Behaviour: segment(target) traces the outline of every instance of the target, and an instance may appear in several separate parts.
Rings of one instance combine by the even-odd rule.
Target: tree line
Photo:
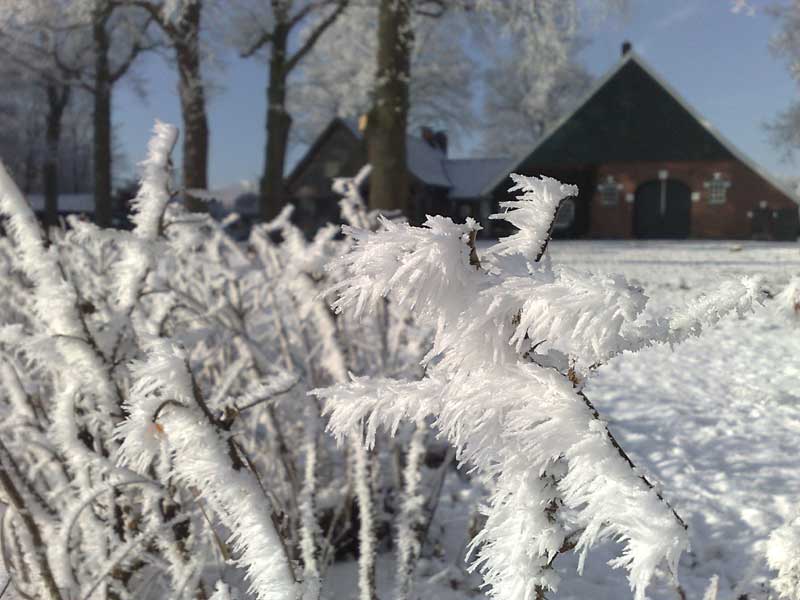
[[[510,154],[529,143],[589,85],[589,76],[574,60],[581,41],[579,26],[587,12],[618,15],[626,10],[626,0],[581,1],[481,0],[6,0],[0,8],[0,51],[3,81],[19,80],[37,94],[40,153],[32,168],[39,171],[46,202],[48,224],[57,219],[57,197],[66,175],[64,148],[71,144],[67,131],[78,118],[89,133],[84,145],[89,148],[97,224],[109,226],[112,214],[113,175],[116,161],[113,140],[113,96],[122,80],[135,78],[135,67],[147,54],[161,54],[177,72],[183,136],[181,175],[184,190],[208,189],[209,138],[207,61],[222,48],[244,58],[259,58],[267,71],[265,144],[259,208],[262,219],[274,217],[287,200],[282,181],[291,140],[318,131],[322,121],[333,116],[365,117],[368,158],[373,167],[371,203],[378,208],[400,208],[409,194],[405,157],[406,131],[423,122],[458,133],[478,127],[492,148]],[[20,180],[19,145],[6,143],[2,156]],[[202,211],[202,202],[186,194],[189,208]],[[480,85],[489,88],[483,100],[473,92]]]

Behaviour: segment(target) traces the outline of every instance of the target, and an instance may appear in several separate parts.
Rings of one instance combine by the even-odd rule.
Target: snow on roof
[[[409,171],[426,184],[450,188],[452,184],[445,169],[446,154],[443,150],[433,147],[425,141],[417,137],[407,136],[407,159]]]
[[[58,213],[94,213],[95,209],[94,194],[59,194],[58,199]],[[43,194],[29,194],[27,198],[31,206],[35,212],[44,212],[45,208],[45,200]]]
[[[482,197],[488,184],[496,177],[507,177],[511,168],[515,163],[511,157],[468,159],[449,159],[445,150],[435,146],[418,136],[406,135],[406,154],[408,170],[423,183],[448,189],[451,199],[472,199]],[[335,118],[332,124],[337,122],[346,128],[359,140],[363,139],[363,133],[359,128],[357,120],[349,118]]]
[[[499,176],[507,176],[514,163],[512,157],[504,157],[500,158],[450,159],[444,161],[444,168],[451,183],[450,197],[454,199],[471,199],[481,197],[488,184]]]
[[[419,137],[407,135],[406,142],[407,147],[406,154],[408,169],[413,175],[426,184],[450,188],[452,184],[442,163],[446,160],[446,152],[431,145]],[[360,129],[356,120],[349,118],[340,118],[338,119],[357,139],[363,139],[363,133]]]

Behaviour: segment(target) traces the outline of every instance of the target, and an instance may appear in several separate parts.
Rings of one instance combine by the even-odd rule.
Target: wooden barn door
[[[666,179],[647,182],[641,185],[636,191],[634,209],[634,233],[637,238],[679,239],[689,237],[690,231],[691,207],[691,191],[688,186],[677,180]]]

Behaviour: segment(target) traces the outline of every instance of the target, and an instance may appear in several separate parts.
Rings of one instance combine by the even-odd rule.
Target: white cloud
[[[753,16],[755,13],[755,8],[750,4],[749,0],[731,0],[732,4],[731,8],[733,13],[742,13],[748,16]]]
[[[668,28],[680,23],[686,22],[693,17],[700,11],[701,7],[700,2],[693,2],[684,4],[673,11],[663,16],[656,22],[655,26],[660,29]],[[744,0],[733,0],[736,2],[744,2]]]

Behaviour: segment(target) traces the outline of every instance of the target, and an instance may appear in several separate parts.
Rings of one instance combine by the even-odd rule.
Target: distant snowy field
[[[769,575],[764,558],[764,544],[770,532],[800,507],[800,321],[795,327],[769,303],[745,319],[727,320],[704,335],[675,349],[653,348],[636,355],[624,355],[607,364],[589,384],[586,391],[637,464],[661,483],[666,497],[689,524],[692,550],[681,562],[680,580],[688,599],[701,598],[711,576],[720,576],[720,600],[766,598],[763,585]],[[551,248],[553,263],[601,273],[620,273],[648,290],[655,312],[682,304],[725,279],[747,274],[764,275],[768,289],[779,290],[791,275],[800,273],[800,244],[737,242],[555,242]],[[583,579],[575,575],[575,560],[559,558],[557,563],[564,579],[556,598],[617,600],[631,597],[623,573],[609,569],[604,563],[617,548],[610,542],[608,552],[589,553]],[[648,593],[652,598],[678,598],[670,582],[662,581]]]
[[[653,348],[639,354],[620,356],[604,367],[587,388],[587,394],[610,422],[610,427],[637,464],[662,485],[665,496],[689,524],[692,549],[681,561],[680,582],[689,600],[700,599],[712,575],[720,578],[719,600],[768,598],[764,585],[769,576],[763,555],[767,536],[800,506],[800,324],[793,325],[768,303],[749,317],[724,321],[720,326],[672,351],[668,348]],[[654,312],[664,311],[715,287],[720,280],[747,274],[764,275],[768,289],[778,290],[792,274],[800,274],[800,244],[737,242],[597,242],[555,241],[550,248],[554,264],[601,273],[619,273],[648,290]],[[632,598],[623,572],[612,570],[605,564],[620,548],[611,541],[588,555],[583,578],[576,575],[576,558],[562,556],[555,563],[563,579],[558,593],[547,597],[569,600],[622,600]],[[451,476],[436,518],[436,541],[453,557],[465,543],[465,522],[475,500],[461,479]],[[460,565],[433,560],[421,564],[418,591],[419,598],[450,600],[479,596],[466,581]],[[352,562],[333,567],[323,597],[332,600],[356,599]],[[673,582],[663,578],[649,588],[651,599],[678,599]],[[391,564],[387,558],[379,560],[380,598],[391,598]],[[6,577],[0,572],[0,590]]]

